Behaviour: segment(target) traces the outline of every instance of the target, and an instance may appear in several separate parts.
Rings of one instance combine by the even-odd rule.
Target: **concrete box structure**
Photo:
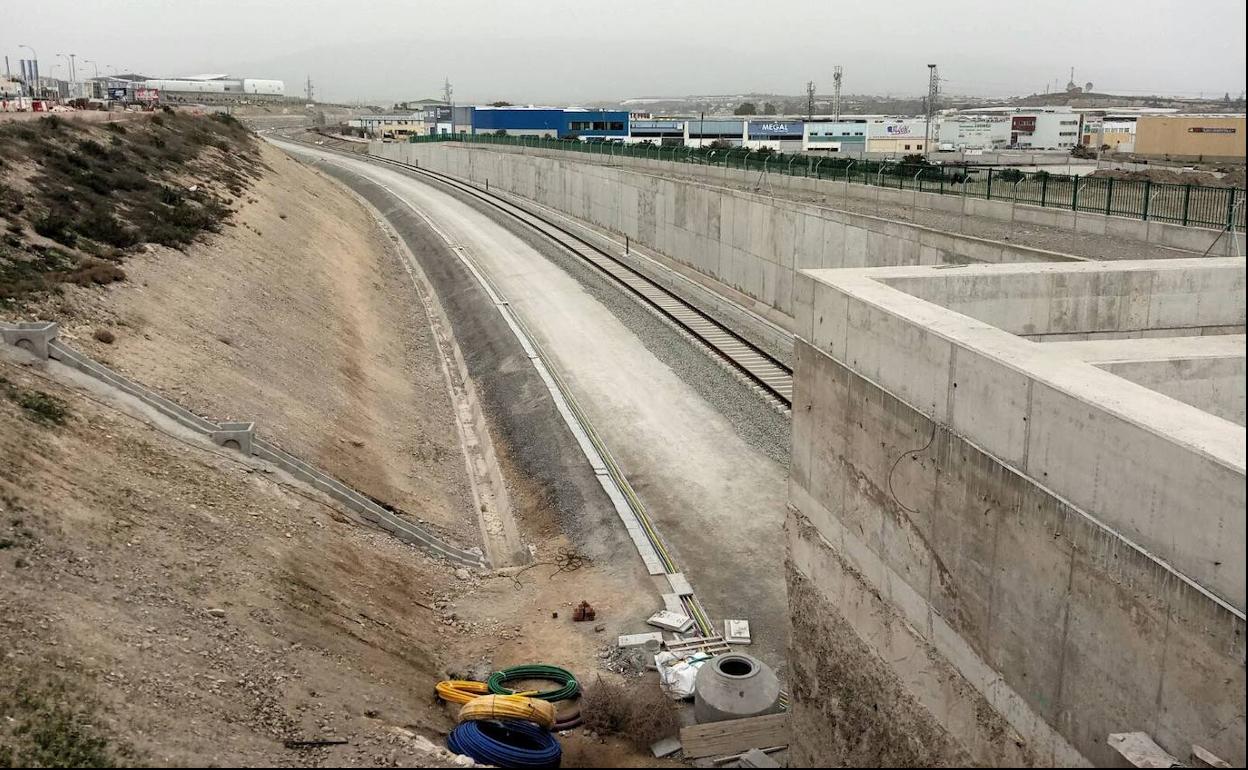
[[[866,764],[1113,765],[1120,759],[1106,742],[1110,733],[1145,731],[1174,756],[1186,757],[1196,743],[1240,766],[1245,761],[1245,460],[1243,336],[1245,317],[1245,262],[1240,258],[1095,263],[894,267],[799,272],[789,521],[790,667],[795,763]]]

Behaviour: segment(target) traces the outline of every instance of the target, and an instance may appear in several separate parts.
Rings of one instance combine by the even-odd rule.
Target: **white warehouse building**
[[[256,101],[279,100],[285,98],[284,81],[269,79],[232,78],[224,74],[206,74],[180,78],[150,79],[144,82],[144,88],[158,90],[163,101],[205,102]]]

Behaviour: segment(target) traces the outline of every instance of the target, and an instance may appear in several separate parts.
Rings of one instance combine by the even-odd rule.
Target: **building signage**
[[[446,122],[452,119],[452,107],[440,107],[442,106],[436,108],[435,114],[437,122]]]
[[[760,139],[790,137],[800,138],[802,134],[803,124],[799,122],[751,122],[748,127],[750,139]]]
[[[1186,130],[1190,133],[1219,134],[1235,134],[1238,130],[1233,127],[1198,127],[1190,127]]]
[[[159,101],[159,89],[140,88],[135,90],[135,98],[137,101],[150,102]]]
[[[1011,123],[1011,131],[1023,133],[1034,133],[1036,129],[1036,116],[1013,116]]]
[[[888,125],[886,128],[886,134],[893,136],[911,136],[911,127],[908,125]]]
[[[108,90],[109,98],[113,100],[124,100],[127,95],[127,89],[123,87],[118,88],[114,87],[110,87]]]

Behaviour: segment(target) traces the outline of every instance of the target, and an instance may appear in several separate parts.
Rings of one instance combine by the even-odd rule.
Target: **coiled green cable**
[[[568,699],[579,693],[579,683],[569,671],[559,667],[539,664],[532,664],[507,668],[492,674],[487,681],[490,692],[502,695],[516,694],[516,691],[506,687],[506,683],[519,680],[534,679],[547,680],[562,683],[562,688],[538,692],[524,692],[530,697],[552,702]]]

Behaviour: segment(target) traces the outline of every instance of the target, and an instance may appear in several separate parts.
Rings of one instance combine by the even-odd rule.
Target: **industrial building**
[[[625,142],[636,143],[647,141],[657,144],[668,145],[684,145],[688,137],[686,130],[687,121],[682,119],[663,120],[645,119],[638,119],[630,116],[629,135]]]
[[[623,139],[629,136],[629,113],[625,111],[609,111],[518,106],[499,107],[472,107],[472,133],[561,138],[579,137],[586,138],[616,138]]]
[[[863,119],[830,121],[808,121],[805,126],[803,151],[811,152],[821,152],[860,155],[866,152],[866,143],[867,121]]]
[[[1107,115],[1103,116],[1085,116],[1083,127],[1082,144],[1088,147],[1112,152],[1131,153],[1135,152],[1136,127],[1138,118],[1134,116],[1122,116]]]
[[[1002,116],[951,116],[940,119],[935,135],[938,150],[997,149],[1003,148],[1010,143],[1010,118]]]
[[[1135,153],[1167,159],[1194,161],[1245,160],[1245,115],[1153,115],[1141,116],[1136,123]]]
[[[224,74],[207,74],[178,78],[151,78],[135,74],[112,75],[89,79],[93,98],[121,101],[160,101],[166,103],[212,104],[253,103],[280,101],[286,99],[284,81],[268,79],[234,78]],[[137,95],[141,93],[145,95],[141,100]]]
[[[780,152],[801,152],[805,145],[805,136],[804,123],[799,120],[774,119],[746,121],[744,146],[754,149],[768,148]]]
[[[867,134],[866,151],[870,153],[885,153],[900,155],[926,152],[925,139],[925,121],[920,119],[873,118],[867,124]]]

